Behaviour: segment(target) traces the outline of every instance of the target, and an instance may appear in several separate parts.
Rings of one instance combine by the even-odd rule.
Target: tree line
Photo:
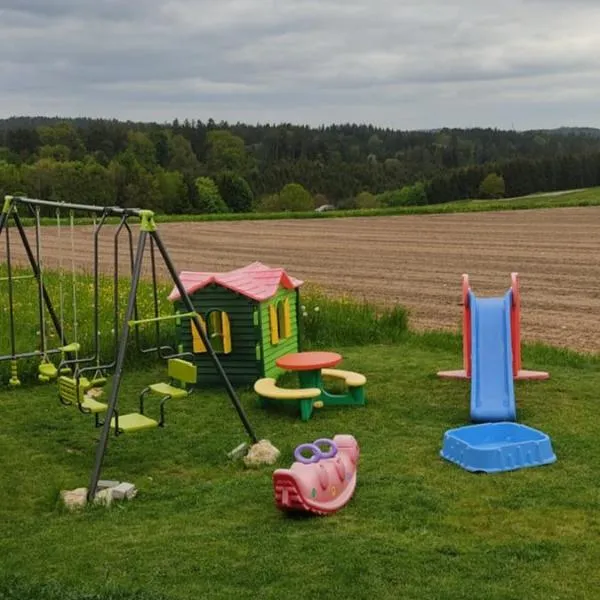
[[[484,196],[516,196],[543,191],[600,185],[600,136],[595,129],[517,132],[488,129],[421,131],[408,132],[352,124],[315,128],[291,125],[253,125],[177,120],[169,124],[121,122],[114,120],[24,117],[0,120],[0,193],[19,192],[33,196],[102,205],[141,206],[165,213],[186,213],[263,210],[308,210],[325,203],[345,208],[434,203]]]

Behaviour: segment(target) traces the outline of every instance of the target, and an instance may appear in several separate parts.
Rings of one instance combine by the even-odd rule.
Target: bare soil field
[[[468,273],[475,293],[479,295],[501,295],[509,288],[511,271],[519,271],[522,296],[522,335],[525,340],[545,342],[578,350],[597,352],[600,346],[600,208],[565,208],[543,210],[311,220],[173,223],[160,225],[160,232],[179,270],[217,271],[233,269],[257,260],[273,266],[283,266],[293,275],[332,294],[346,293],[383,304],[398,303],[409,307],[412,327],[419,329],[458,329],[460,325],[461,273]],[[71,244],[68,230],[63,230],[60,244],[52,228],[44,228],[42,240],[47,267],[56,266],[59,245],[64,248],[63,268],[71,268]],[[76,243],[76,265],[88,271],[92,244],[91,227],[78,227]],[[108,230],[101,240],[102,262],[107,273],[112,271],[112,233]],[[25,256],[19,252],[19,263]]]

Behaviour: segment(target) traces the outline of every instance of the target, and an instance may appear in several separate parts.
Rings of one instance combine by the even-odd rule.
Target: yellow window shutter
[[[198,331],[194,321],[192,318],[191,323],[191,327],[193,343],[193,353],[202,353],[206,352],[206,348]],[[204,333],[206,334],[206,325],[203,318],[198,315],[198,318],[201,324]]]
[[[232,347],[231,340],[230,321],[227,313],[222,311],[221,316],[222,327],[223,343],[223,353],[227,354],[231,353]]]
[[[271,342],[273,345],[279,343],[279,338],[278,317],[277,310],[274,304],[270,304],[269,307],[270,324],[271,334]]]
[[[285,338],[289,338],[292,332],[291,325],[291,315],[289,298],[286,298],[283,302],[283,329]]]

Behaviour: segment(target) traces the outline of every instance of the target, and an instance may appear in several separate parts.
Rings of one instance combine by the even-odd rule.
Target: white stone
[[[76,510],[82,508],[86,505],[87,501],[87,488],[77,488],[73,490],[61,490],[61,497],[66,507],[70,510]]]
[[[248,453],[244,458],[244,463],[248,466],[258,466],[264,464],[271,465],[275,463],[280,455],[280,451],[271,444],[269,440],[262,440],[251,447]]]
[[[99,480],[97,486],[97,490],[100,491],[104,489],[116,487],[120,484],[120,481],[112,480]]]
[[[118,486],[111,488],[112,496],[115,500],[130,499],[134,498],[137,494],[137,490],[134,484],[126,482],[121,482]]]
[[[113,499],[112,490],[116,488],[107,488],[97,493],[94,498],[94,503],[109,506],[111,505]]]

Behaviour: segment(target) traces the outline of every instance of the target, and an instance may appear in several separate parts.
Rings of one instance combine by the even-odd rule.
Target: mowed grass
[[[600,583],[599,409],[600,368],[598,360],[541,348],[526,349],[525,367],[551,370],[551,381],[516,383],[519,420],[551,435],[558,460],[554,465],[491,476],[469,474],[439,457],[443,431],[469,422],[469,382],[438,380],[436,371],[460,366],[459,339],[449,335],[407,335],[394,344],[335,347],[344,357],[343,367],[367,374],[368,407],[319,410],[312,420],[303,424],[291,411],[259,410],[251,390],[241,390],[241,399],[260,438],[268,438],[283,452],[277,466],[288,467],[296,444],[339,433],[355,434],[361,448],[357,490],[349,505],[332,517],[292,518],[279,512],[274,505],[271,477],[274,466],[251,470],[224,455],[246,437],[224,392],[200,391],[187,399],[169,404],[167,428],[110,439],[103,477],[133,481],[141,491],[134,501],[109,508],[91,507],[78,514],[67,514],[58,501],[59,489],[86,486],[98,435],[90,418],[58,403],[55,388],[36,385],[0,392],[3,420],[0,432],[0,482],[4,491],[0,504],[0,598],[223,598],[490,599],[596,598]],[[162,367],[127,373],[123,382],[121,411],[134,410],[140,388],[162,376]]]

